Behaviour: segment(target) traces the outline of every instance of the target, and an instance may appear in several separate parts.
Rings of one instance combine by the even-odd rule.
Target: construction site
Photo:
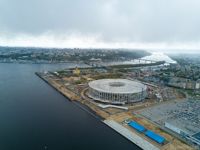
[[[177,90],[173,88],[161,86],[162,87],[149,83],[141,82],[135,78],[131,78],[128,73],[122,73],[113,68],[77,68],[67,69],[55,72],[49,72],[35,73],[46,82],[71,101],[77,103],[81,105],[94,115],[100,117],[102,121],[117,132],[124,136],[131,141],[143,149],[149,149],[150,146],[152,150],[167,149],[165,150],[171,149],[182,150],[182,149],[189,150],[194,149],[182,141],[163,130],[158,126],[147,119],[145,119],[139,115],[132,113],[148,108],[173,101],[174,98],[178,101],[182,101],[185,97],[182,93]],[[123,81],[130,82],[135,81],[132,83],[139,82],[145,87],[147,93],[145,97],[141,100],[129,103],[119,104],[115,104],[107,102],[102,101],[98,101],[94,99],[88,95],[89,89],[89,83],[92,81],[99,80],[102,79],[112,79],[111,81],[118,79],[117,81],[122,81],[120,79],[124,79]],[[144,127],[144,132],[139,132],[130,125],[131,121]],[[119,89],[123,87],[122,84],[118,84],[119,82],[108,88],[115,88]],[[132,93],[130,93],[130,96],[122,98],[125,100],[130,98]],[[112,96],[112,100],[115,100],[115,96]],[[121,96],[117,95],[116,100]],[[106,95],[108,99],[110,95],[103,94]],[[146,147],[143,143],[146,142]],[[162,139],[161,142],[158,140]]]

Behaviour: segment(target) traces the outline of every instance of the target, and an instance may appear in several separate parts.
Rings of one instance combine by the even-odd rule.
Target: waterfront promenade
[[[106,120],[103,122],[120,134],[125,137],[129,140],[137,145],[144,150],[158,150],[160,149],[150,143],[146,140],[145,140],[133,132],[131,132],[127,129],[115,121],[111,120]]]

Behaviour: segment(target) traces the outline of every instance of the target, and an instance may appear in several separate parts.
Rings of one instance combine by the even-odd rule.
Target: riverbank
[[[53,82],[49,80],[40,74],[41,73],[36,72],[35,74],[50,86],[60,93],[61,94],[70,101],[80,108],[89,113],[89,114],[97,119],[101,120],[101,122],[105,124],[107,126],[116,131],[122,136],[124,137],[131,142],[135,144],[141,148],[145,150],[148,150],[148,147],[145,148],[142,144],[144,142],[145,142],[142,138],[139,140],[143,141],[143,142],[139,142],[139,143],[134,140],[131,139],[124,135],[122,131],[121,133],[121,130],[118,130],[118,131],[110,124],[109,123],[110,121],[105,119],[108,117],[104,118],[105,116],[100,115],[97,111],[95,111],[88,106],[83,104],[81,101],[81,100],[80,96],[78,100],[78,97],[74,97],[74,93],[72,96],[72,92],[68,90],[62,90],[62,88]],[[151,149],[154,150],[159,150],[157,149]],[[129,129],[124,129],[127,130]]]
[[[159,150],[159,148],[153,145],[136,134],[132,132],[131,132],[127,129],[118,123],[112,120],[105,120],[104,123],[120,134],[135,144],[139,146],[144,150]]]
[[[60,86],[54,82],[53,82],[50,80],[49,80],[40,74],[41,73],[36,72],[35,74],[41,79],[54,89],[60,93],[62,95],[68,100],[72,102],[76,105],[82,109],[86,111],[93,116],[98,119],[102,120],[107,119],[104,117],[106,116],[99,113],[90,107],[88,105],[84,104],[84,100],[81,100],[83,99],[69,90]]]
[[[145,145],[141,144],[145,142],[145,140],[138,136],[139,137],[135,138],[134,137],[131,132],[129,134],[131,134],[131,137],[125,135],[123,131],[126,130],[128,134],[128,128],[127,130],[126,128],[122,127],[123,129],[124,130],[119,130],[119,128],[115,128],[112,123],[110,125],[110,122],[113,122],[108,119],[109,116],[108,115],[98,111],[100,111],[100,109],[93,109],[95,108],[90,105],[92,104],[86,104],[83,99],[71,91],[66,88],[63,87],[59,85],[55,82],[51,80],[50,80],[44,76],[44,75],[37,72],[35,74],[44,81],[50,86],[53,88],[65,97],[70,101],[76,105],[80,108],[87,112],[91,115],[97,119],[100,119],[102,123],[103,123],[107,126],[111,128],[124,137],[131,142],[135,144],[141,148],[145,150],[149,150],[148,146],[143,146]],[[159,150],[155,148],[154,149],[155,145],[154,147],[150,142],[149,144],[151,148],[152,146],[152,149],[150,150]],[[139,138],[141,142],[137,142],[136,138]],[[117,122],[113,121],[120,126]],[[147,143],[146,145],[148,145]],[[134,139],[136,140],[133,140]]]
[[[133,115],[133,110],[142,109],[140,108],[150,107],[151,105],[155,105],[155,103],[149,100],[149,101],[141,103],[136,103],[133,105],[127,106],[127,109],[113,108],[105,107],[99,107],[99,103],[97,103],[92,100],[88,97],[87,96],[87,84],[76,83],[77,80],[81,80],[79,76],[69,77],[71,76],[65,76],[63,77],[58,75],[57,71],[56,73],[37,73],[35,74],[39,77],[61,94],[76,105],[96,118],[99,119],[105,124],[127,139],[141,148],[145,150],[149,150],[149,146],[153,150],[163,149],[162,150],[166,149],[170,146],[174,148],[179,147],[183,144],[179,142],[177,146],[177,140],[173,140],[173,138],[162,130],[158,130],[158,128],[148,122],[144,122],[147,124],[143,126],[145,126],[149,129],[154,131],[157,130],[157,131],[160,135],[164,135],[166,138],[167,143],[163,145],[160,145],[149,139],[139,134],[126,125],[123,124],[124,121],[128,119],[132,119],[137,121],[140,118],[134,118]],[[188,145],[184,146],[185,147],[189,150],[190,149],[186,146]],[[147,143],[145,147],[143,143]],[[143,122],[140,123],[143,125]]]

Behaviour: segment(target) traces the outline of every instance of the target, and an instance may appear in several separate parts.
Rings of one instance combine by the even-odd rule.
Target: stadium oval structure
[[[89,82],[89,87],[88,96],[93,99],[97,101],[104,102],[102,103],[121,104],[132,103],[136,102],[141,101],[147,96],[147,86],[138,81],[134,81],[126,79],[99,79],[101,80],[96,80]]]

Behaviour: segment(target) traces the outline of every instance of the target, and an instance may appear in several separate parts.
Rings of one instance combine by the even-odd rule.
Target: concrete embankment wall
[[[130,131],[118,123],[112,120],[106,120],[103,122],[113,129],[123,136],[125,137],[132,142],[141,148],[145,150],[159,150],[159,148],[153,145],[141,137],[134,133]]]
[[[83,105],[80,101],[74,101],[70,98],[72,97],[70,97],[65,94],[52,84],[39,73],[36,72],[35,74],[50,86],[57,91],[66,98],[68,98],[66,99],[72,102],[77,106],[87,112],[94,117],[100,120],[104,120],[104,119],[103,117],[99,115],[89,107],[87,105]]]
[[[62,95],[68,99],[70,102],[72,100],[71,97],[68,96],[61,91],[55,86],[52,84],[46,79],[41,75],[39,75],[41,74],[36,72],[35,74],[49,85],[57,91]]]
[[[143,149],[146,150],[159,150],[159,149],[147,141],[143,139],[139,136],[130,131],[118,123],[112,120],[104,120],[105,121],[101,121],[104,123],[126,138]],[[75,102],[73,103],[75,104],[83,109],[89,113],[96,118],[103,120],[104,119],[95,113],[97,112],[92,111],[89,107],[83,107],[81,103]],[[71,101],[71,98],[69,97],[61,91],[56,88],[58,87],[53,86],[48,80],[43,77],[39,73],[35,73],[35,74],[48,84],[64,96],[69,100]]]

